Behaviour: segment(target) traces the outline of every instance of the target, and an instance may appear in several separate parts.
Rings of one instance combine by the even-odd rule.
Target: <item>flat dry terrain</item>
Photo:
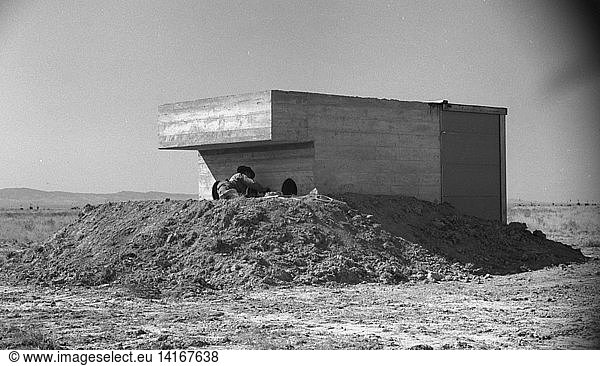
[[[58,290],[28,287],[0,287],[0,313],[4,335],[0,343],[3,348],[27,348],[27,342],[67,348],[120,349],[177,348],[322,349],[403,349],[422,345],[436,349],[460,348],[491,349],[598,349],[600,345],[599,295],[600,291],[600,259],[584,264],[558,267],[521,274],[488,278],[479,283],[463,283],[459,282],[406,285],[359,285],[339,287],[301,287],[219,294],[183,299],[146,300],[133,297],[123,290],[109,287],[95,288],[73,288]]]
[[[182,298],[142,299],[135,297],[129,290],[111,285],[55,289],[26,286],[0,286],[0,348],[82,348],[89,349],[134,348],[208,348],[291,349],[406,349],[411,347],[441,349],[465,348],[486,349],[600,349],[600,250],[593,240],[579,240],[573,245],[583,248],[586,254],[595,258],[583,264],[566,265],[513,275],[495,276],[473,282],[453,282],[382,285],[367,284],[328,287],[312,286],[231,292],[209,292],[202,296]],[[561,233],[567,238],[582,238],[581,229]],[[543,220],[547,223],[552,215],[545,211]],[[579,215],[562,212],[563,216],[574,217]],[[528,214],[535,220],[535,209]],[[562,235],[558,229],[553,235]]]

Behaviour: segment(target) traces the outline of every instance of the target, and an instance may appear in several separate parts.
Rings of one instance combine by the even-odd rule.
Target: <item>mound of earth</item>
[[[247,288],[272,285],[375,282],[396,283],[414,280],[468,280],[475,275],[512,273],[564,263],[585,261],[581,252],[565,245],[545,239],[542,233],[531,234],[523,224],[502,225],[472,217],[459,215],[449,206],[430,203],[407,197],[372,196],[347,194],[331,199],[311,195],[298,198],[269,198],[208,201],[154,201],[111,203],[86,207],[75,222],[62,229],[46,242],[29,250],[9,253],[7,264],[10,279],[21,282],[54,285],[99,285],[115,282],[127,286],[142,296],[155,297],[166,291],[180,293],[200,291],[207,289]]]
[[[359,211],[372,213],[385,230],[410,242],[418,243],[429,251],[455,262],[470,263],[476,268],[475,273],[492,274],[507,274],[533,270],[564,263],[583,262],[585,258],[579,249],[550,240],[540,231],[530,232],[525,224],[515,222],[505,225],[498,222],[460,214],[448,204],[436,204],[410,197],[392,196],[368,196],[353,194],[345,194],[338,197]]]

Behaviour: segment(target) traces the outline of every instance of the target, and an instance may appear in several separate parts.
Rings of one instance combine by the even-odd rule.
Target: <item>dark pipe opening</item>
[[[212,196],[214,200],[218,200],[219,199],[218,190],[218,185],[220,182],[221,181],[217,181],[213,184],[212,189]]]
[[[297,195],[298,193],[298,189],[296,184],[294,180],[290,178],[286,178],[288,179],[285,179],[282,185],[281,190],[282,194],[287,195]]]

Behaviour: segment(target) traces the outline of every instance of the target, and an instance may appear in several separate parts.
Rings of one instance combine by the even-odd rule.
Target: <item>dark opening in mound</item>
[[[40,246],[11,256],[7,267],[12,280],[37,283],[95,285],[112,282],[124,284],[151,297],[158,296],[161,291],[199,291],[205,288],[246,288],[265,285],[378,282],[395,283],[412,280],[457,280],[476,275],[513,273],[557,264],[585,261],[579,250],[532,234],[521,224],[504,225],[458,214],[450,207],[403,197],[353,195],[347,194],[333,200],[311,195],[298,198],[267,198],[225,200],[109,203],[84,210],[77,221],[61,230]]]
[[[283,195],[297,195],[298,191],[297,186],[294,180],[290,178],[288,178],[284,180],[284,181],[281,188],[281,191]]]

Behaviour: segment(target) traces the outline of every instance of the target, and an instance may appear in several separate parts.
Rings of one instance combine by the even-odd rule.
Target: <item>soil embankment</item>
[[[346,194],[334,200],[320,197],[241,199],[226,201],[152,201],[112,203],[86,207],[76,221],[57,232],[52,238],[40,245],[24,251],[9,253],[6,266],[9,279],[23,283],[38,283],[52,285],[99,285],[112,282],[122,284],[143,297],[157,297],[164,293],[191,293],[211,289],[248,288],[278,285],[378,282],[395,283],[418,280],[469,280],[481,275],[515,273],[560,264],[586,261],[581,252],[563,244],[548,240],[539,232],[534,235],[521,224],[506,225],[457,214],[451,207],[422,201],[413,198]]]

